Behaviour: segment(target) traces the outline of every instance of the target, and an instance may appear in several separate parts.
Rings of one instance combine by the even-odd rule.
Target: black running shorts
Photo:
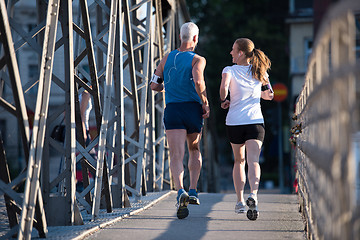
[[[259,140],[263,142],[264,141],[265,133],[265,129],[264,124],[250,124],[246,125],[226,126],[226,129],[228,137],[231,143],[236,144],[243,144],[248,140],[252,139]]]

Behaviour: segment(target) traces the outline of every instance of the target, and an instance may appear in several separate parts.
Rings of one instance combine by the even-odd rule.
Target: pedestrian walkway
[[[306,239],[304,229],[304,223],[300,213],[298,211],[298,206],[297,195],[284,194],[262,194],[258,195],[260,215],[256,221],[249,221],[245,214],[235,214],[234,209],[236,194],[202,193],[200,195],[201,206],[189,205],[190,213],[188,217],[181,220],[177,219],[175,204],[176,193],[172,192],[152,207],[135,215],[123,219],[96,232],[92,235],[88,236],[87,239],[111,239],[144,240],[148,239],[165,240],[202,239],[206,240],[219,239],[254,239],[258,240],[273,239]]]
[[[298,210],[297,195],[287,194],[258,194],[260,217],[255,221],[249,221],[245,214],[235,214],[234,209],[236,194],[200,193],[199,197],[201,202],[201,206],[189,205],[190,215],[182,220],[177,219],[175,203],[176,191],[169,191],[157,193],[150,193],[143,197],[141,202],[135,202],[134,198],[130,198],[132,208],[116,209],[111,213],[102,210],[97,221],[91,221],[91,215],[83,213],[84,225],[78,226],[68,226],[48,227],[47,239],[118,239],[139,240],[154,239],[158,240],[197,239],[224,239],[228,240],[235,239],[255,239],[259,240],[272,239],[305,239],[304,222]],[[37,231],[33,230],[32,238],[38,238]],[[2,215],[7,214],[2,207]]]
[[[63,240],[78,239],[82,239],[86,236],[95,232],[119,220],[140,212],[150,207],[165,198],[173,192],[171,191],[162,191],[164,192],[147,193],[147,195],[142,197],[140,202],[137,202],[133,196],[129,198],[131,204],[130,208],[120,208],[113,209],[113,213],[107,213],[105,209],[100,209],[99,217],[95,221],[91,221],[91,215],[84,211],[80,211],[83,218],[84,225],[70,226],[48,226],[48,230],[47,239],[56,239]],[[9,230],[9,225],[3,195],[0,195],[0,240],[4,239],[3,235],[5,235]],[[32,239],[39,239],[37,230],[33,227],[32,235]]]

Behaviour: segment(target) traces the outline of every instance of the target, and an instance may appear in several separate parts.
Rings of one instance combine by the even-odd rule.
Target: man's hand
[[[210,113],[210,109],[208,104],[202,104],[203,114],[202,116],[204,119],[209,118]]]

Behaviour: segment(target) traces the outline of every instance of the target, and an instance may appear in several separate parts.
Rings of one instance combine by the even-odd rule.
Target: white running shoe
[[[246,210],[246,205],[245,203],[240,201],[241,202],[238,202],[235,206],[235,213],[239,213],[237,214],[244,213]]]
[[[257,196],[256,194],[250,193],[250,194],[247,200],[246,199],[246,203],[249,208],[247,212],[247,216],[249,220],[256,220],[259,215],[258,209],[257,207],[258,203]]]

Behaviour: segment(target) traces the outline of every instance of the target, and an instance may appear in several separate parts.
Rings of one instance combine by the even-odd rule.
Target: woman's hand
[[[229,100],[225,100],[225,101],[221,103],[221,108],[226,109],[229,107],[230,103],[230,101]]]

